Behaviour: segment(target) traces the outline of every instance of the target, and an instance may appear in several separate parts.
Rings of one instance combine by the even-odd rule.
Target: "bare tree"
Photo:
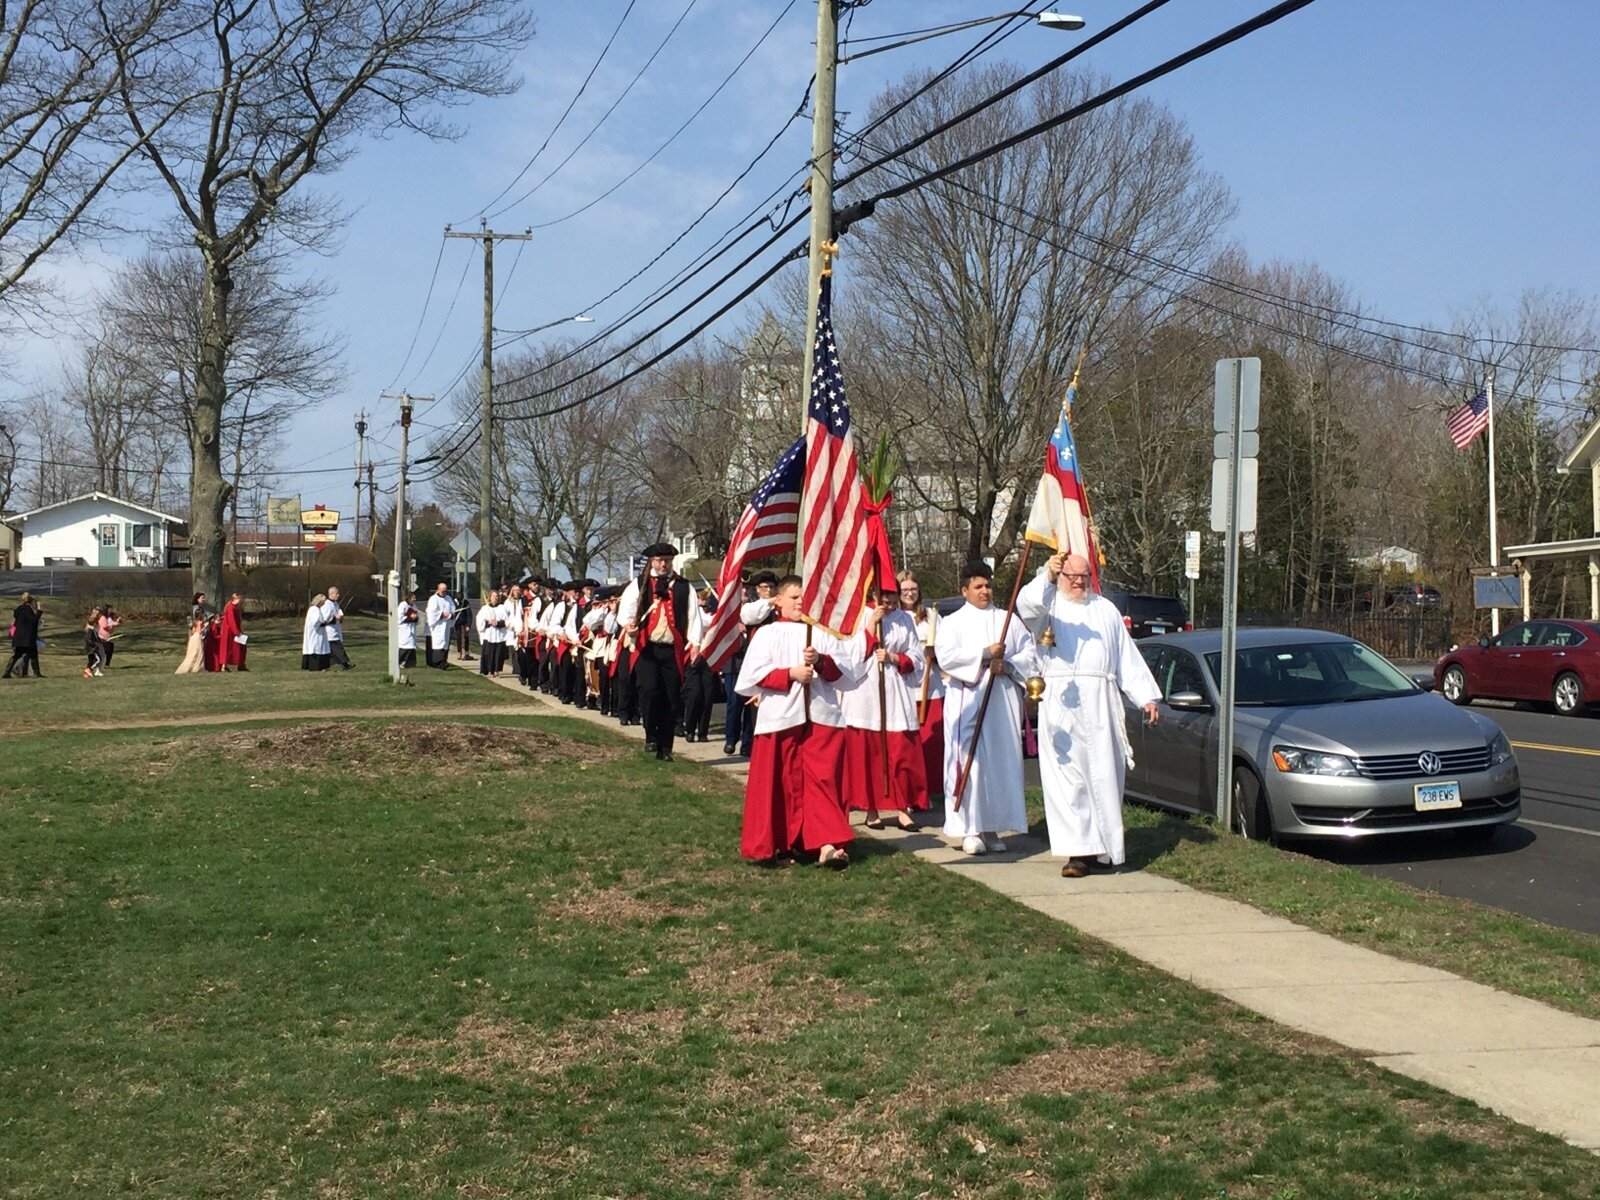
[[[399,128],[441,138],[451,134],[439,111],[474,97],[505,94],[514,88],[506,62],[532,29],[517,0],[325,0],[283,7],[256,0],[212,0],[196,6],[207,18],[204,30],[191,34],[175,28],[165,65],[171,76],[204,85],[202,97],[179,105],[175,116],[158,130],[150,124],[146,97],[129,85],[120,94],[122,113],[156,176],[166,188],[200,258],[202,283],[194,392],[188,416],[191,449],[190,530],[194,586],[211,593],[220,589],[224,549],[224,515],[232,490],[222,471],[224,410],[232,393],[228,382],[231,312],[239,267],[270,233],[307,247],[329,237],[333,213],[302,186],[313,175],[333,169],[353,153],[361,137]]]
[[[8,411],[0,409],[0,515],[8,511],[11,497],[14,488],[17,463],[17,441],[12,429],[15,419]]]
[[[1171,268],[1202,261],[1232,205],[1222,185],[1201,169],[1191,140],[1176,116],[1150,101],[1121,101],[881,206],[858,240],[859,282],[841,303],[841,328],[848,328],[850,302],[877,310],[883,350],[905,365],[927,409],[915,414],[917,437],[903,439],[904,473],[924,504],[955,514],[967,528],[966,554],[1009,554],[1027,517],[1032,482],[1078,350],[1102,323]],[[870,190],[988,145],[1088,96],[1101,85],[1087,76],[1056,75],[940,135],[909,157],[865,175],[858,187]],[[942,82],[890,117],[863,147],[869,154],[904,141],[990,94],[1016,73],[1002,64]],[[884,113],[927,81],[913,77],[876,102],[872,115]]]
[[[116,102],[123,89],[144,92],[158,40],[182,20],[180,0],[24,0],[0,4],[0,198],[0,309],[27,307],[35,297],[28,273],[51,248],[84,227],[94,205],[141,146],[140,137],[128,135],[116,117]],[[146,93],[142,120],[147,129],[159,129],[186,92],[181,80],[174,83],[162,101]]]

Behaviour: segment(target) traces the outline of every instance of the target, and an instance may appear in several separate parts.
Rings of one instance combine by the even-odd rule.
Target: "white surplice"
[[[1004,641],[1005,674],[996,677],[960,810],[954,808],[958,778],[974,736],[976,717],[990,672],[987,647],[999,643],[1007,612],[995,606],[979,609],[967,604],[938,623],[935,642],[936,659],[947,680],[944,709],[944,782],[946,799],[945,836],[962,839],[977,834],[1027,830],[1021,737],[1023,680],[1039,672],[1033,640],[1021,621],[1012,619]]]
[[[846,727],[874,731],[882,727],[892,732],[912,732],[917,730],[916,699],[925,667],[925,656],[914,622],[909,613],[890,611],[878,625],[879,642],[891,657],[883,667],[884,687],[881,707],[878,680],[880,670],[874,656],[865,652],[864,633],[856,634],[857,654],[863,659],[863,677],[859,686],[845,692],[841,700]],[[902,654],[911,661],[912,670],[901,673],[894,659]],[[884,717],[887,725],[879,724]]]
[[[748,698],[760,695],[756,713],[755,734],[773,733],[805,724],[807,711],[806,685],[791,681],[785,693],[762,689],[762,681],[775,670],[785,671],[804,662],[807,626],[799,621],[778,621],[759,628],[751,638],[735,687],[737,693]],[[830,682],[818,672],[809,687],[809,714],[811,722],[841,728],[845,725],[840,698],[859,684],[863,671],[858,639],[844,641],[813,627],[811,644],[821,655],[831,658],[840,671],[840,679]]]
[[[1052,855],[1095,858],[1117,865],[1125,861],[1122,799],[1126,768],[1132,761],[1123,697],[1137,709],[1159,699],[1159,690],[1115,606],[1103,597],[1091,595],[1087,603],[1074,603],[1041,573],[1019,593],[1017,611],[1031,629],[1040,630],[1047,610],[1057,645],[1039,649],[1046,689],[1040,708],[1040,773]]]
[[[429,599],[426,609],[426,620],[428,628],[428,643],[433,650],[445,650],[449,648],[451,628],[456,610],[454,602],[448,594],[442,596],[436,593]]]
[[[302,655],[327,655],[331,653],[323,606],[313,605],[307,609],[303,630]]]

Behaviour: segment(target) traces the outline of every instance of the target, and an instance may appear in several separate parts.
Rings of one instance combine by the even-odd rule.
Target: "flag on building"
[[[743,570],[750,563],[792,554],[795,544],[801,486],[806,460],[805,440],[797,439],[754,493],[734,529],[717,581],[718,608],[702,641],[702,657],[713,671],[720,671],[738,649],[742,628],[740,620]]]
[[[1480,391],[1470,400],[1450,414],[1447,420],[1447,431],[1458,450],[1464,450],[1489,424],[1489,402],[1485,392]]]
[[[1025,539],[1062,554],[1075,553],[1089,560],[1093,588],[1098,591],[1100,558],[1089,521],[1089,504],[1082,484],[1071,425],[1071,409],[1076,398],[1078,375],[1076,370],[1064,400],[1055,430],[1048,444],[1043,472],[1033,503],[1024,535]]]
[[[863,590],[870,571],[868,530],[849,411],[831,316],[831,277],[824,274],[819,292],[806,439],[806,461],[803,494],[804,533],[802,614],[840,637],[852,635],[861,617]]]

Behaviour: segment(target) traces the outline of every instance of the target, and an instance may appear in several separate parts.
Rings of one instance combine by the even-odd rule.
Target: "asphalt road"
[[[1511,741],[1519,762],[1524,792],[1522,816],[1517,824],[1499,829],[1490,843],[1469,846],[1449,836],[1417,837],[1295,849],[1415,886],[1509,910],[1555,925],[1600,935],[1600,715],[1566,718],[1502,704],[1480,703],[1473,708],[1499,723]]]

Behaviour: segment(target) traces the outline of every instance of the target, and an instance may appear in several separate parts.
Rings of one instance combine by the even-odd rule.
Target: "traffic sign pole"
[[[1260,386],[1260,360],[1256,358],[1223,359],[1216,364],[1214,392],[1214,427],[1219,434],[1214,443],[1218,469],[1223,464],[1222,452],[1226,450],[1226,507],[1220,702],[1218,730],[1216,815],[1224,829],[1234,828],[1232,756],[1236,681],[1238,558],[1241,517],[1243,463],[1257,461],[1252,457],[1246,460],[1246,436],[1253,433],[1259,422]],[[1254,530],[1254,476],[1252,472],[1248,527]],[[1214,470],[1213,523],[1216,527],[1217,495]]]

